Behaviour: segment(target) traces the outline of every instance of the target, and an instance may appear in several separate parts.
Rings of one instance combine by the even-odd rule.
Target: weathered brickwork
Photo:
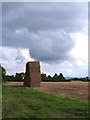
[[[26,71],[25,75],[24,86],[29,87],[40,87],[41,79],[40,66],[40,65],[39,61],[31,61],[33,62],[28,62],[26,65]]]

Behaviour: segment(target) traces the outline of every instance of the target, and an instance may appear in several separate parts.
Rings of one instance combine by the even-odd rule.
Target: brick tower
[[[39,61],[34,61],[26,63],[26,71],[25,75],[24,86],[29,87],[40,87],[41,79],[40,66]]]

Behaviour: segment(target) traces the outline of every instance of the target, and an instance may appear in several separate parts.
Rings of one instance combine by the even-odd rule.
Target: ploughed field
[[[89,87],[88,82],[49,82],[47,83],[43,82],[45,83],[41,83],[41,87],[39,88],[35,88],[41,91],[46,92],[52,93],[60,95],[68,96],[76,98],[84,99],[88,99],[89,98],[88,87]]]
[[[78,98],[83,100],[87,100],[89,97],[88,88],[89,90],[89,83],[87,82],[82,82],[78,81],[80,82],[43,82],[41,83],[41,87],[34,88],[32,89],[36,89],[42,92],[44,92],[58,95],[63,96],[69,96],[74,98]],[[9,85],[16,86],[23,86],[23,82],[13,82]]]

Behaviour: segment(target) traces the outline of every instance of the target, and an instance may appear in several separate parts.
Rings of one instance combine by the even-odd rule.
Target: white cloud
[[[88,64],[88,34],[76,33],[74,33],[73,36],[74,40],[75,38],[76,44],[74,48],[73,48],[71,52],[73,57],[77,59],[78,60],[78,64],[79,62],[81,66],[82,62],[84,65],[85,63]],[[81,64],[80,62],[81,60]]]
[[[2,65],[2,66],[6,68],[8,74],[15,74],[17,72],[25,72],[26,62],[29,61],[34,60],[30,57],[29,52],[29,50],[27,49],[17,49],[9,47],[5,47],[1,48],[0,46],[0,53],[2,53],[2,56],[0,56],[0,62]]]
[[[82,61],[75,59],[77,60],[73,59],[74,60],[70,59],[72,60],[64,60],[62,63],[58,61],[58,62],[51,64],[46,63],[42,62],[40,62],[41,68],[41,72],[43,73],[47,73],[48,76],[49,74],[53,76],[55,74],[53,73],[57,73],[59,74],[60,72],[64,74],[64,76],[72,76],[74,77],[79,76],[77,77],[87,76],[87,74],[88,70],[86,65],[88,65]],[[2,60],[0,57],[0,63],[2,63],[2,64],[6,69],[9,75],[10,74],[15,74],[17,72],[25,72],[26,67],[26,63],[29,61],[33,61],[34,60],[30,57],[29,52],[29,50],[27,49],[16,49],[7,47],[3,47],[3,55]],[[0,51],[1,53],[1,49],[0,47]],[[9,52],[6,52],[7,51]]]
[[[25,49],[21,51],[22,54],[26,61],[33,61],[35,60],[31,58],[29,53],[29,49]]]

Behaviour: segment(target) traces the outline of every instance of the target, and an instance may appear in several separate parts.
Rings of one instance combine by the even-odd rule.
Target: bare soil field
[[[34,88],[32,89],[36,89],[40,91],[53,94],[65,96],[69,96],[74,98],[78,98],[84,100],[90,99],[89,98],[89,94],[88,90],[89,92],[89,87],[90,87],[88,83],[89,82],[42,82],[41,85],[41,87]],[[17,86],[23,86],[23,82],[13,82],[12,85]]]
[[[88,99],[89,95],[88,96],[88,91],[89,87],[88,82],[43,82],[42,81],[41,86],[40,88],[34,88],[40,90],[41,91],[55,94],[59,95],[68,96],[76,98],[84,99]]]

